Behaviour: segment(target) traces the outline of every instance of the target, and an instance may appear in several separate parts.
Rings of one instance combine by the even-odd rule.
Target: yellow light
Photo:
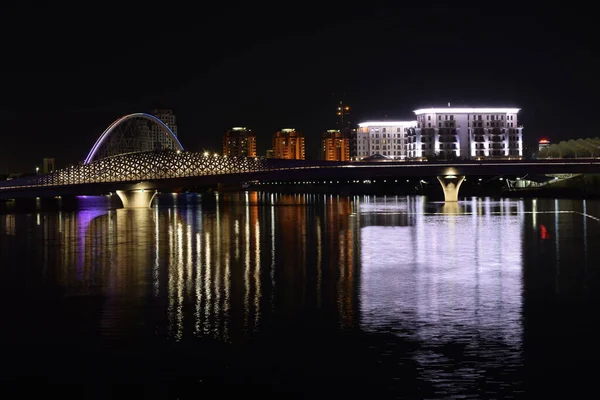
[[[345,110],[349,110],[349,107],[345,107]]]

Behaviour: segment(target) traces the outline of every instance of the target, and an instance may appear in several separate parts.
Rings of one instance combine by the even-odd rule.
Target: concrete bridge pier
[[[123,208],[149,208],[155,195],[157,194],[157,190],[151,189],[135,189],[131,190],[117,190],[116,192],[123,204]]]
[[[465,179],[465,175],[447,175],[443,176],[436,176],[441,185],[444,193],[445,202],[458,202],[458,195],[460,186]]]

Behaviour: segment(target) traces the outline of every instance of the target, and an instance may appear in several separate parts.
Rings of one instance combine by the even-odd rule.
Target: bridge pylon
[[[149,208],[155,195],[157,194],[157,190],[153,189],[134,189],[130,190],[117,190],[116,192],[123,204],[123,208],[127,209],[132,208]]]
[[[465,179],[465,175],[446,175],[442,176],[436,176],[441,185],[443,190],[445,202],[458,202],[458,195],[460,186]]]

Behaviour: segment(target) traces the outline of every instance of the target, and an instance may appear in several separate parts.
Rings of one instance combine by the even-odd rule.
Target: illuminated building
[[[539,147],[538,146],[538,151],[542,151],[541,150],[550,146],[550,142],[549,140],[545,138],[541,138],[538,143]]]
[[[329,161],[350,161],[350,140],[348,134],[339,130],[328,130],[321,134],[321,159]]]
[[[413,132],[417,124],[417,121],[373,121],[369,122],[359,123],[356,136],[356,156],[352,160],[357,161],[378,154],[397,160],[402,160],[406,158],[407,154],[406,150],[407,138],[411,132]]]
[[[281,159],[292,159],[305,160],[305,141],[304,134],[301,133],[292,128],[286,128],[276,132],[273,138],[273,157]]]
[[[476,159],[487,158],[513,158],[520,159],[523,155],[523,146],[522,141],[523,127],[518,125],[517,116],[519,108],[449,108],[440,108],[421,109],[413,111],[417,117],[417,128],[409,135],[407,158],[428,158],[438,156],[444,158]]]
[[[256,157],[256,138],[255,134],[245,127],[234,127],[226,132],[223,138],[223,155],[230,156],[235,156]]]

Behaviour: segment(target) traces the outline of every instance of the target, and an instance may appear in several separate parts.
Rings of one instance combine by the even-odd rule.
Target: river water
[[[453,204],[429,201],[425,196],[356,196],[244,192],[236,193],[159,195],[150,209],[119,209],[118,199],[107,197],[81,197],[71,204],[0,204],[0,297],[3,389],[15,395],[56,395],[66,398],[195,398],[204,394],[226,396],[238,394],[273,398],[517,398],[584,391],[594,386],[599,335],[600,201],[588,200],[472,198]]]

